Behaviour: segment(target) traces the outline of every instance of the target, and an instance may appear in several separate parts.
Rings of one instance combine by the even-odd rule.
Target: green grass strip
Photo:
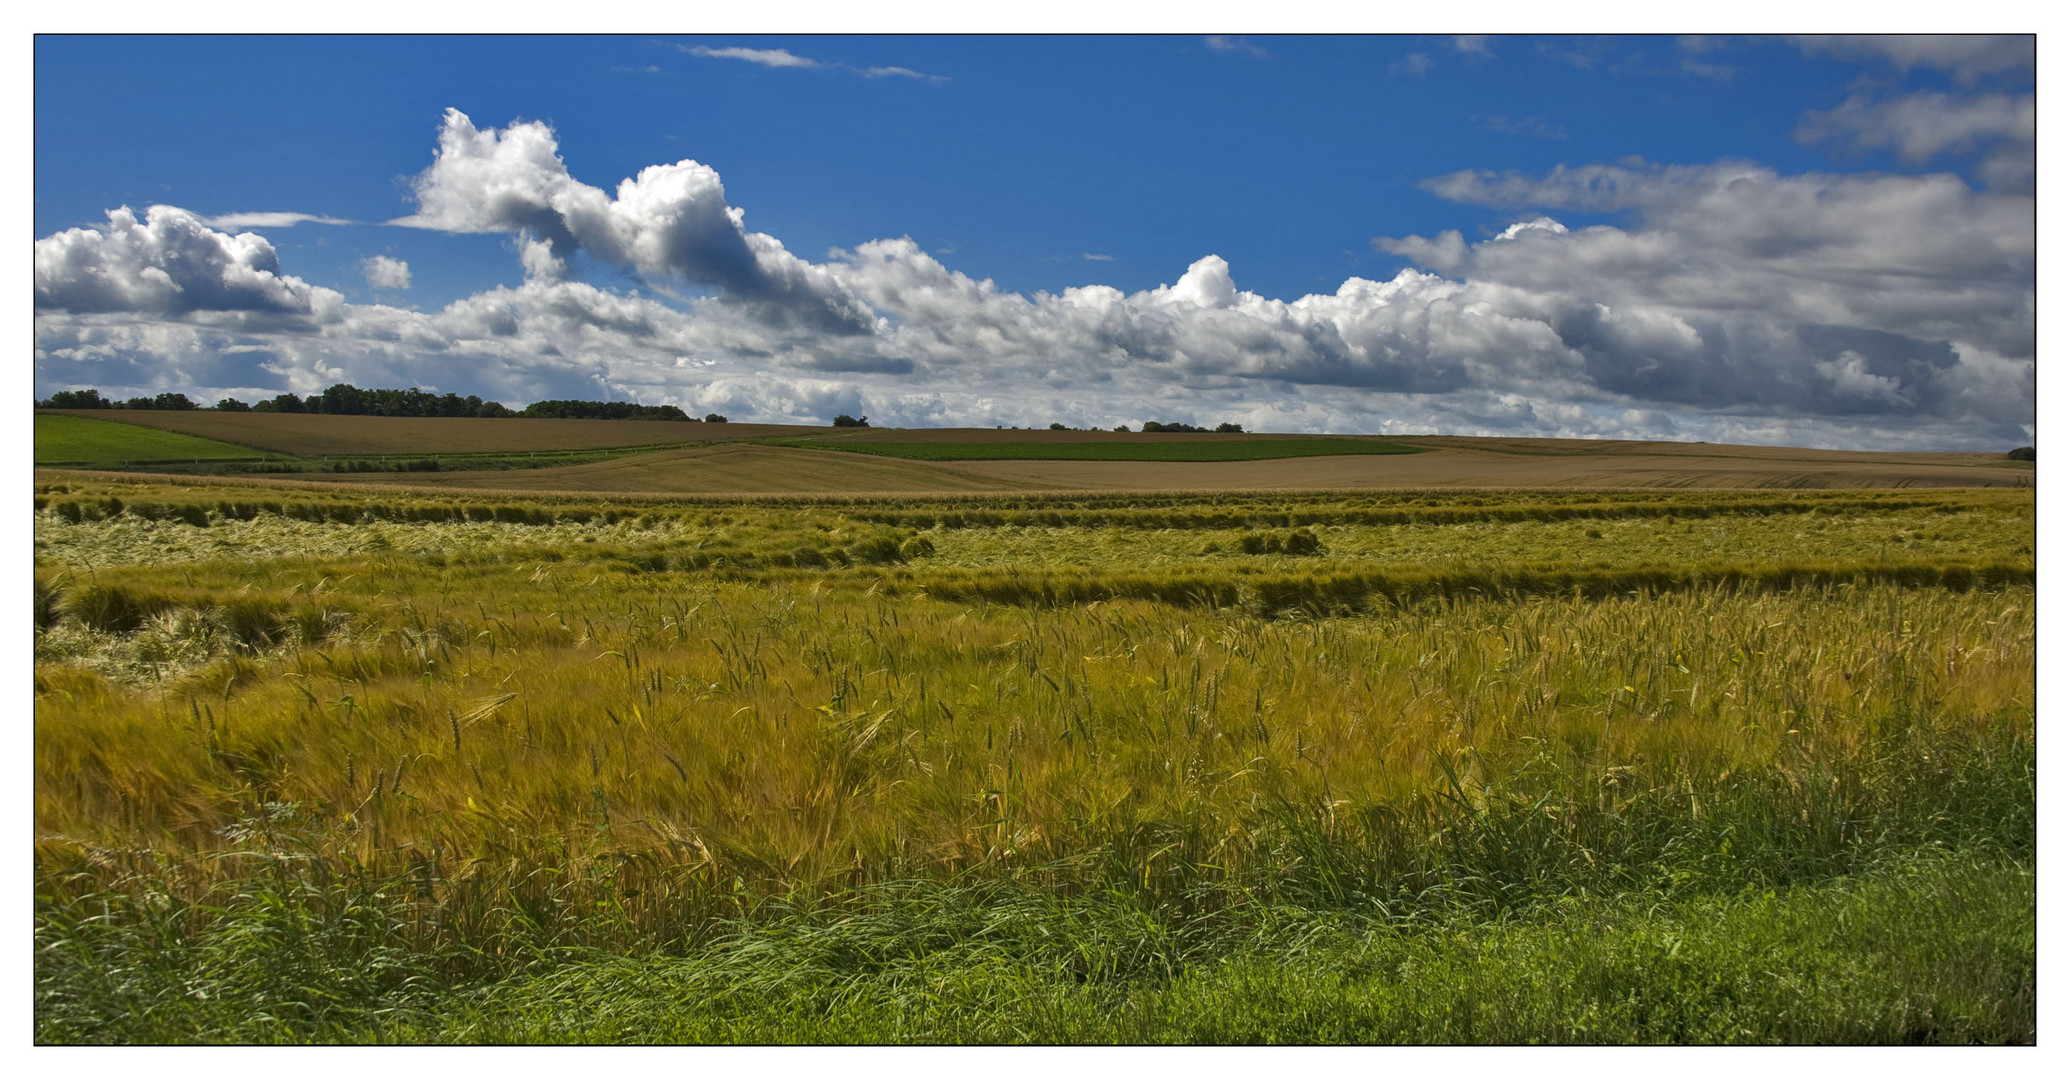
[[[215,929],[193,936],[164,921],[148,929],[45,908],[38,914],[35,1025],[38,1043],[336,1042],[505,1043],[1857,1044],[1956,1043],[2031,1044],[2036,1040],[2036,886],[2032,863],[1993,856],[1918,851],[1861,876],[1720,895],[1570,895],[1498,916],[1396,921],[1261,905],[1232,918],[1195,920],[1115,892],[1070,898],[1030,889],[917,884],[859,891],[828,907],[757,911],[686,952],[577,951],[538,955],[525,974],[473,985],[441,977],[441,959],[383,942],[378,898],[367,896],[345,916],[306,921],[272,883],[255,880]]]
[[[34,417],[34,460],[37,465],[116,465],[171,461],[193,461],[260,458],[260,454],[252,448],[133,424],[61,415],[39,414]]]
[[[793,439],[771,440],[767,445],[844,451],[923,461],[1034,460],[1197,462],[1222,462],[1339,455],[1383,455],[1421,453],[1424,449],[1380,440],[1340,438],[1191,440],[1184,436],[1162,437],[1149,434],[1138,441],[1065,442],[916,442]]]

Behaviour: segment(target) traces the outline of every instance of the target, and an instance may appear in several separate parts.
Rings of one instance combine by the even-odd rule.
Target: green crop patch
[[[1149,436],[1142,441],[1054,442],[898,442],[822,441],[810,439],[773,440],[771,444],[790,447],[837,450],[925,461],[1037,460],[1197,462],[1226,462],[1324,456],[1414,454],[1424,449],[1378,440],[1348,438],[1264,438],[1209,441]]]
[[[61,415],[36,415],[34,425],[35,463],[39,465],[71,464],[102,465],[175,461],[227,460],[260,457],[259,453],[248,447],[130,424]]]

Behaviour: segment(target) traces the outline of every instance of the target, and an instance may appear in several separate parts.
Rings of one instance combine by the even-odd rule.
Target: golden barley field
[[[35,832],[40,1040],[91,1039],[91,1017],[117,1009],[142,1040],[619,1040],[910,1039],[920,1015],[940,1039],[1194,1041],[1253,1029],[1306,1040],[1588,1041],[1580,1016],[1618,1000],[1610,1042],[2031,1039],[2035,619],[2033,494],[2016,490],[1594,490],[606,496],[45,473],[36,492]],[[1495,957],[1600,973],[1597,998],[1482,1001]],[[1619,929],[1602,942],[1689,940],[1698,968],[1657,968],[1592,941],[1573,919]],[[1901,920],[1960,910],[1946,940],[1886,940]],[[1753,974],[1796,963],[1864,972],[1817,986]],[[1288,1014],[1261,1001],[1313,999],[1323,985],[1349,986],[1336,1005]],[[1792,962],[1745,932],[1764,904]],[[1859,909],[1880,945],[1841,932],[1830,913]],[[1536,925],[1567,945],[1525,945],[1503,927]],[[1881,948],[1911,967],[1858,968]],[[1049,1020],[1013,1027],[1033,1001]]]

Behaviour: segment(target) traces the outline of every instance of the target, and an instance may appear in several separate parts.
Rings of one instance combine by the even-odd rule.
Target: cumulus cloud
[[[609,193],[571,178],[544,123],[484,131],[450,112],[433,166],[418,177],[416,227],[507,234],[524,279],[426,312],[351,303],[282,273],[273,246],[258,235],[219,233],[178,208],[112,212],[106,229],[70,230],[36,242],[38,387],[97,385],[110,392],[309,393],[333,381],[459,389],[518,403],[545,397],[626,397],[750,419],[822,422],[839,411],[900,425],[1236,421],[1254,429],[1647,437],[1858,446],[1983,447],[2030,439],[2034,412],[2033,195],[1972,188],[1954,176],[1786,175],[1753,164],[1584,166],[1534,174],[1462,172],[1429,181],[1433,193],[1504,213],[1472,243],[1458,229],[1373,242],[1413,264],[1385,281],[1351,277],[1334,291],[1282,301],[1245,290],[1227,260],[1205,253],[1167,284],[1131,293],[1098,284],[1022,295],[952,269],[908,238],[874,240],[809,263],[743,226],[715,171],[692,160],[647,169]],[[665,301],[582,283],[576,254],[652,279],[708,287],[717,294]],[[1576,213],[1620,215],[1620,224],[1568,225]]]
[[[829,333],[864,333],[871,329],[873,314],[842,291],[825,271],[788,252],[777,238],[744,228],[744,211],[728,205],[718,172],[694,160],[651,166],[619,184],[615,195],[572,178],[560,156],[554,131],[543,122],[515,122],[503,131],[478,129],[464,113],[447,110],[434,163],[412,182],[419,211],[393,224],[459,233],[529,234],[543,240],[562,264],[577,250],[652,280],[712,287],[772,322],[804,324]]]
[[[1581,390],[1682,408],[1838,416],[1874,412],[1891,418],[1965,420],[2006,430],[2031,422],[2034,331],[2032,196],[1974,190],[1954,176],[1782,175],[1758,166],[1729,162],[1699,167],[1564,167],[1545,174],[1464,172],[1435,179],[1427,186],[1449,199],[1498,207],[1629,212],[1633,227],[1601,225],[1571,231],[1544,220],[1516,224],[1471,247],[1454,231],[1436,237],[1378,238],[1375,247],[1457,276],[1487,310],[1536,320],[1555,334]],[[2008,363],[2025,375],[2004,379]]]
[[[393,290],[406,290],[410,287],[411,273],[407,261],[385,256],[374,256],[361,260],[359,267],[367,282],[376,289]]]
[[[321,317],[341,303],[339,294],[283,273],[273,244],[255,233],[230,234],[210,229],[199,217],[183,209],[162,205],[150,207],[141,223],[128,206],[109,211],[106,227],[69,229],[34,242],[35,306],[40,310],[140,312],[161,315],[214,312]]]

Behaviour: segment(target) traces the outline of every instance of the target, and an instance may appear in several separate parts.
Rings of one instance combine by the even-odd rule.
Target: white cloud
[[[875,240],[810,263],[744,226],[713,169],[690,160],[648,168],[608,193],[570,177],[546,124],[483,131],[450,112],[434,165],[417,178],[418,227],[508,234],[525,279],[427,312],[352,303],[284,274],[264,237],[213,232],[187,211],[157,206],[142,224],[120,209],[105,230],[72,230],[37,241],[36,376],[40,389],[91,384],[124,395],[169,388],[204,397],[314,391],[328,384],[448,386],[516,403],[547,397],[618,395],[745,419],[821,421],[840,411],[899,425],[1236,421],[1258,429],[1653,437],[1849,446],[1987,447],[2030,437],[2034,416],[2033,195],[1972,189],[1955,176],[1783,175],[1753,164],[1580,166],[1539,174],[1467,172],[1433,179],[1430,190],[1463,203],[1524,210],[1474,244],[1457,230],[1374,242],[1417,264],[1384,281],[1351,277],[1333,292],[1280,301],[1243,290],[1226,260],[1204,254],[1170,284],[1131,293],[1098,284],[1024,296],[948,268],[909,238]],[[718,294],[670,303],[571,280],[574,250],[650,279],[711,286]],[[1624,223],[1569,228],[1553,212],[1621,213]]]
[[[250,212],[226,214],[200,219],[204,225],[218,229],[284,228],[304,223],[313,223],[329,225],[352,225],[353,221],[329,216],[291,212]]]
[[[1807,56],[1824,52],[1844,59],[1882,61],[1904,72],[1919,66],[1946,71],[1960,82],[1971,82],[1983,75],[2034,69],[2035,61],[2035,39],[2032,35],[1894,34],[1867,35],[1799,35],[1792,39]]]
[[[771,321],[804,323],[828,332],[867,333],[873,315],[841,290],[825,271],[788,252],[777,238],[744,229],[744,212],[728,205],[718,172],[694,160],[651,166],[619,184],[615,196],[571,177],[559,155],[553,129],[541,122],[514,123],[502,131],[477,129],[465,114],[448,109],[434,163],[412,182],[420,210],[394,224],[459,233],[529,233],[543,239],[562,262],[576,249],[650,279],[712,287]]]
[[[1488,58],[1493,55],[1488,45],[1490,35],[1480,34],[1462,34],[1451,37],[1456,52],[1469,57]]]
[[[678,48],[692,55],[713,58],[735,59],[773,68],[818,68],[826,66],[816,61],[797,56],[784,49],[756,49],[740,47],[715,48],[699,45]]]
[[[234,236],[210,229],[190,211],[163,205],[150,207],[141,223],[127,206],[109,212],[105,228],[65,230],[34,243],[35,304],[39,310],[118,311],[173,315],[195,312],[228,312],[320,317],[342,303],[339,294],[282,273],[276,251],[261,235],[245,232]]]
[[[1449,230],[1436,238],[1380,238],[1375,246],[1457,276],[1493,310],[1541,321],[1579,361],[1576,377],[1593,390],[1680,408],[1839,416],[1874,410],[1909,424],[1931,417],[1998,427],[2031,423],[2034,334],[2034,201],[2028,194],[1975,191],[1953,176],[1781,175],[1760,167],[1728,162],[1707,167],[1565,167],[1540,176],[1468,172],[1437,178],[1428,186],[1450,199],[1497,206],[1629,212],[1632,227],[1596,226],[1570,231],[1515,226],[1472,248]],[[2005,359],[2024,372],[2024,390],[2006,393]],[[1984,356],[1995,357],[1989,395],[1976,393]]]
[[[1218,53],[1243,55],[1260,60],[1270,60],[1274,58],[1270,52],[1242,37],[1223,35],[1212,35],[1205,38],[1204,42],[1210,50]]]
[[[1988,94],[1959,96],[1927,92],[1879,102],[1856,94],[1834,110],[1808,112],[1795,133],[1800,142],[1836,142],[1858,149],[1891,148],[1908,164],[1921,165],[1942,154],[1969,154],[1983,147],[1997,145],[1979,169],[1987,181],[1997,185],[2031,184],[2034,170],[2035,95]]]
[[[1109,262],[1114,261],[1114,256],[1109,254],[1085,253],[1082,258],[1088,261]]]
[[[678,44],[677,49],[691,55],[708,58],[734,59],[772,68],[828,70],[846,71],[870,79],[892,77],[939,83],[947,81],[946,77],[928,74],[905,67],[892,65],[859,67],[844,63],[823,62],[794,54],[785,49],[758,49],[743,47],[715,48],[701,45],[683,46]]]
[[[1959,98],[1937,93],[1922,93],[1874,104],[1861,95],[1852,96],[1841,106],[1829,111],[1808,113],[1796,133],[1800,141],[1844,140],[1859,148],[1893,147],[1905,161],[1918,165],[1941,153],[1972,151],[1980,142],[2003,138],[2032,142],[2035,136],[2035,98],[2031,94],[2015,97],[1999,94]]]
[[[1532,220],[1516,222],[1506,228],[1496,236],[1496,239],[1511,240],[1528,231],[1541,231],[1556,234],[1564,234],[1570,231],[1563,224],[1549,217],[1541,217]]]
[[[1436,62],[1425,53],[1413,52],[1408,54],[1401,60],[1390,65],[1389,72],[1390,76],[1399,75],[1406,75],[1413,78],[1421,79],[1436,66]]]
[[[874,66],[862,69],[861,73],[867,78],[899,77],[934,82],[947,81],[946,77],[928,74],[899,66]]]
[[[407,261],[385,256],[374,256],[361,260],[359,267],[367,282],[376,289],[393,290],[406,290],[410,287],[411,273]]]

